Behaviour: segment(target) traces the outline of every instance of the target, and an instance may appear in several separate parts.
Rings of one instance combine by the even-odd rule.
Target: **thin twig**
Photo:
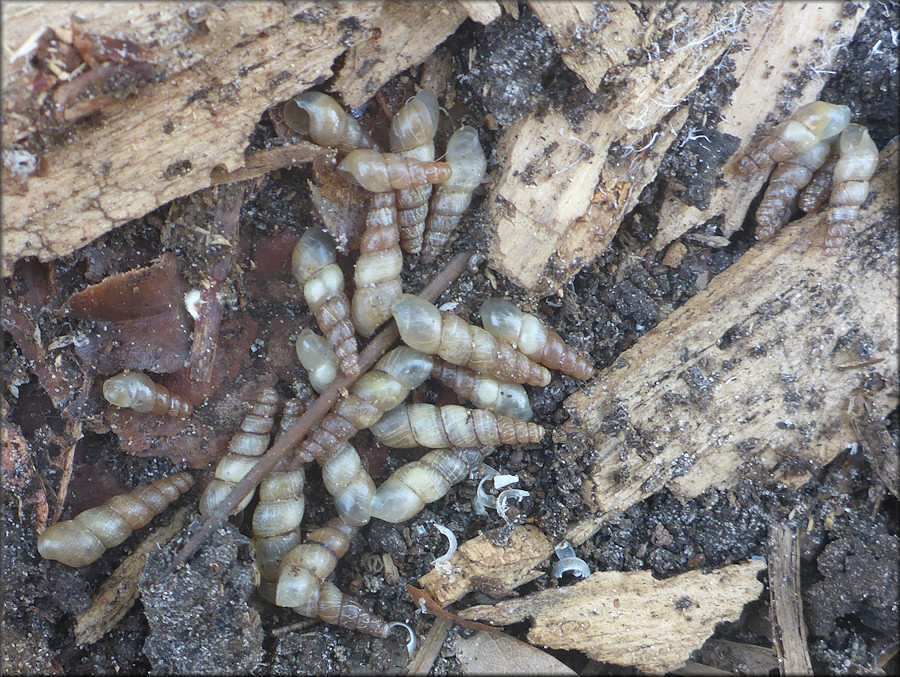
[[[448,635],[454,624],[453,620],[438,618],[432,626],[408,667],[407,674],[412,675],[428,675]]]
[[[68,448],[67,448],[62,470],[62,476],[57,497],[57,503],[52,520],[54,524],[60,519],[65,503],[68,487],[72,474],[75,449],[82,436],[82,426],[81,422],[71,421],[67,426],[65,438]]]
[[[260,459],[242,480],[236,484],[228,496],[204,522],[175,557],[163,575],[168,576],[185,563],[214,530],[218,528],[232,511],[286,455],[298,445],[308,433],[332,408],[342,391],[346,390],[357,379],[341,376],[319,397],[307,411]],[[467,262],[474,252],[470,250],[456,255],[419,294],[423,299],[433,302],[466,270]],[[366,373],[382,354],[400,337],[393,319],[382,331],[373,338],[359,357],[360,373]]]

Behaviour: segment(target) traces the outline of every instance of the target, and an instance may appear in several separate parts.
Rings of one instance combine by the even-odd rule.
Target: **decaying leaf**
[[[577,673],[552,656],[526,643],[502,633],[477,632],[469,638],[460,637],[455,641],[456,655],[459,661],[462,674],[483,675],[521,675],[526,674],[559,675],[576,675]]]

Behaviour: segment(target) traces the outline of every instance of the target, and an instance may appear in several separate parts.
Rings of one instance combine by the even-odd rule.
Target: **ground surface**
[[[30,449],[35,474],[18,478],[4,466],[4,669],[10,672],[228,672],[242,669],[278,673],[402,671],[407,661],[397,640],[381,640],[316,623],[285,634],[272,631],[298,621],[296,614],[261,601],[248,583],[252,550],[235,525],[219,531],[192,565],[197,576],[160,583],[153,576],[170,552],[150,558],[141,599],[112,632],[87,648],[73,645],[74,616],[86,610],[102,582],[143,537],[138,535],[85,569],[75,571],[37,557],[34,526],[38,487],[58,488],[68,441],[77,438],[56,406],[29,371],[29,357],[4,334],[4,374],[9,421],[17,426]],[[744,483],[729,493],[711,492],[683,505],[664,491],[631,509],[577,549],[593,570],[649,570],[661,578],[703,567],[716,568],[765,554],[767,526],[788,517],[807,526],[801,542],[803,591],[814,667],[831,672],[897,670],[889,648],[897,643],[898,505],[888,494],[881,500],[874,471],[850,450],[799,491],[776,491]],[[626,219],[607,254],[577,275],[561,294],[528,307],[602,368],[754,245],[748,228],[737,233],[726,247],[717,248],[688,235],[681,239],[687,253],[675,269],[642,252],[656,231],[661,185],[672,180],[688,185],[700,159],[675,143],[661,177],[647,188],[638,207]],[[296,169],[268,177],[242,205],[240,263],[245,272],[228,278],[226,319],[241,316],[226,336],[236,345],[250,344],[249,357],[228,387],[236,392],[272,370],[281,377],[277,387],[288,397],[292,380],[304,378],[292,367],[290,337],[310,320],[283,261],[297,234],[311,222],[312,207],[306,185],[310,169]],[[567,105],[565,93],[581,85],[564,67],[543,27],[526,10],[516,26],[501,22],[487,28],[468,22],[444,45],[461,77],[453,121],[478,126],[485,149],[497,136],[485,124],[485,114],[507,126],[528,106]],[[447,547],[435,524],[449,527],[461,542],[484,532],[502,542],[505,526],[495,512],[480,518],[471,509],[476,482],[465,481],[404,525],[374,523],[363,529],[336,572],[336,584],[386,619],[409,621],[423,637],[434,619],[417,613],[406,591]],[[69,295],[112,274],[147,265],[165,250],[180,258],[189,280],[203,270],[200,249],[180,227],[179,206],[166,206],[52,265],[21,264],[11,284],[14,292],[44,299],[37,321],[45,344],[95,325],[58,311]],[[850,104],[856,120],[868,125],[879,148],[897,134],[897,6],[873,3],[852,44],[838,54],[823,100]],[[70,410],[82,423],[63,518],[127,488],[169,474],[176,467],[163,458],[129,456],[109,428],[96,386]],[[519,478],[518,486],[532,492],[517,521],[530,521],[555,540],[579,517],[583,459],[564,446],[547,442],[541,448],[500,449],[486,462]],[[457,303],[457,312],[477,320],[479,300],[492,295],[526,298],[501,276],[482,269],[464,275],[440,301]],[[548,388],[529,388],[536,421],[552,428],[564,419],[561,402],[579,386],[573,379],[556,374]],[[720,628],[719,638],[770,647],[767,594],[736,623]],[[734,80],[718,77],[699,89],[692,115],[711,115],[727,99]],[[332,516],[317,469],[309,471],[306,524],[319,525]],[[484,246],[482,199],[477,198],[452,251]],[[363,435],[377,482],[413,455],[388,457]],[[458,671],[453,630],[433,668],[439,674]],[[223,397],[209,416],[234,428],[240,403]],[[417,291],[439,268],[421,265],[405,273],[404,287]],[[382,92],[389,106],[396,111],[410,86],[402,77]],[[604,670],[578,654],[557,652],[557,657],[578,672]],[[251,144],[262,149],[276,138],[270,121],[262,119]],[[496,33],[490,52],[469,55],[469,44],[484,31]],[[399,583],[386,583],[381,554],[388,554],[397,568]],[[516,592],[522,594],[558,584],[545,575]],[[473,593],[461,606],[493,600],[487,590]],[[704,191],[691,188],[683,198],[702,208]],[[887,427],[896,447],[898,428],[895,411]],[[373,105],[363,113],[378,125],[380,114]],[[79,374],[78,367],[63,361],[61,372]],[[445,395],[434,391],[423,394],[429,402]],[[527,628],[514,626],[507,631],[521,637]]]

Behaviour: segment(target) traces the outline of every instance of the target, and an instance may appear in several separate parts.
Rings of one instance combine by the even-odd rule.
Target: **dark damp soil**
[[[137,534],[84,569],[74,570],[37,556],[35,527],[44,499],[52,516],[69,440],[78,439],[60,409],[82,424],[63,519],[115,494],[182,469],[166,459],[128,455],[105,420],[98,378],[82,381],[85,368],[71,357],[73,337],[94,325],[61,311],[69,295],[112,274],[147,265],[166,250],[181,258],[189,281],[202,277],[204,248],[178,227],[181,205],[168,205],[49,266],[24,261],[10,282],[12,295],[41,300],[30,311],[44,346],[61,343],[42,357],[63,379],[91,392],[54,403],[39,383],[29,351],[4,330],[3,670],[8,673],[72,673],[138,672],[323,674],[327,672],[402,673],[407,665],[399,633],[386,641],[314,622],[281,632],[302,618],[262,600],[254,591],[249,530],[239,519],[217,531],[181,575],[161,582],[158,575],[184,537],[150,557],[136,605],[110,633],[89,647],[74,646],[75,619],[88,608],[102,583],[147,534]],[[850,448],[801,489],[775,491],[745,482],[726,492],[711,491],[683,505],[665,490],[634,506],[576,550],[593,570],[649,570],[661,578],[764,556],[768,525],[786,520],[801,527],[802,587],[813,664],[818,672],[898,672],[891,648],[898,640],[898,503],[879,488],[877,475],[861,455]],[[736,150],[733,140],[705,128],[706,144],[675,141],[656,182],[647,187],[638,207],[626,218],[609,250],[566,285],[561,294],[533,302],[501,275],[483,268],[465,275],[438,301],[475,321],[483,298],[503,295],[523,304],[602,368],[737,260],[753,244],[749,231],[740,231],[726,247],[715,246],[714,230],[681,238],[685,256],[672,268],[641,253],[656,231],[661,187],[668,181],[686,202],[704,209],[720,165]],[[306,388],[305,378],[292,364],[292,338],[311,321],[285,263],[298,234],[312,222],[307,169],[277,172],[258,185],[242,205],[239,260],[224,289],[225,312],[250,319],[232,330],[250,346],[235,387],[274,371],[283,396]],[[505,17],[487,28],[467,21],[444,46],[459,83],[451,117],[478,126],[485,149],[497,140],[496,123],[510,125],[534,107],[562,106],[575,120],[586,106],[599,105],[562,64],[551,38],[526,7],[517,23]],[[486,518],[472,512],[477,481],[468,480],[403,525],[374,522],[363,529],[336,570],[335,585],[387,620],[407,621],[424,638],[434,617],[417,613],[407,591],[447,547],[435,524],[447,526],[461,542],[485,532],[501,542],[509,528],[492,510]],[[872,3],[854,41],[838,54],[822,99],[848,104],[881,148],[898,133],[897,11],[887,3]],[[537,448],[501,448],[486,461],[491,467],[519,477],[517,486],[531,493],[513,521],[533,523],[555,541],[581,516],[582,452],[550,441]],[[706,76],[691,100],[691,117],[712,127],[735,85],[727,54]],[[767,591],[737,622],[720,626],[717,638],[771,647]],[[536,421],[552,429],[566,419],[560,403],[579,387],[574,379],[556,374],[547,388],[529,388]],[[321,525],[334,514],[317,468],[309,470],[305,524]],[[378,482],[416,454],[389,456],[364,432],[358,444]],[[450,253],[485,245],[483,200],[478,196]],[[433,667],[435,674],[458,672],[453,629]],[[434,275],[442,262],[404,272],[404,288],[415,291]],[[400,101],[418,74],[416,69],[383,88],[387,102]],[[265,148],[276,136],[268,117],[257,126],[251,146]],[[589,662],[572,652],[555,654],[579,673]],[[516,592],[523,594],[558,584],[546,574]],[[894,411],[883,430],[897,448],[898,420]],[[236,414],[223,406],[222,427],[234,431]],[[620,668],[592,665],[592,674],[623,674]],[[31,457],[14,454],[16,434],[25,442]],[[373,105],[363,110],[364,119],[384,125]],[[491,601],[488,589],[459,603]],[[434,389],[421,395],[428,402],[447,396]],[[208,470],[195,473],[201,487],[212,474]],[[198,486],[181,502],[196,505]],[[524,638],[527,623],[507,631]],[[397,572],[385,570],[385,554]]]

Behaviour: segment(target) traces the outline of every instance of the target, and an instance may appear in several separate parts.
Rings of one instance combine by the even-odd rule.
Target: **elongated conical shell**
[[[42,557],[58,561],[72,567],[82,567],[91,563],[101,556],[106,549],[120,544],[136,530],[145,526],[194,484],[193,476],[186,472],[182,472],[138,488],[129,493],[114,497],[101,506],[84,511],[71,520],[58,522],[47,528],[38,538],[38,550]]]
[[[125,371],[106,380],[103,385],[103,396],[111,404],[118,407],[129,408],[139,412],[185,418],[191,415],[193,408],[191,404],[179,397],[172,394],[163,386],[152,381],[149,376],[141,372]]]
[[[839,158],[834,168],[833,182],[827,219],[828,229],[825,237],[824,250],[826,255],[836,255],[849,233],[853,221],[857,218],[860,206],[865,202],[869,191],[869,181],[874,174],[878,161],[878,150],[865,127],[852,123],[844,131],[838,140]]]
[[[506,342],[496,338],[483,329],[469,324],[457,316],[439,311],[434,305],[414,295],[402,294],[393,304],[391,310],[404,343],[424,353],[437,355],[448,362],[470,368],[477,372],[492,375],[498,379],[543,386],[550,382],[550,375],[546,368],[537,364]]]
[[[566,343],[556,332],[548,327],[536,316],[523,312],[509,301],[501,299],[489,299],[482,306],[480,311],[484,328],[493,335],[511,344],[534,361],[551,369],[556,370],[580,380],[589,380],[593,375],[593,367],[588,359]]]

